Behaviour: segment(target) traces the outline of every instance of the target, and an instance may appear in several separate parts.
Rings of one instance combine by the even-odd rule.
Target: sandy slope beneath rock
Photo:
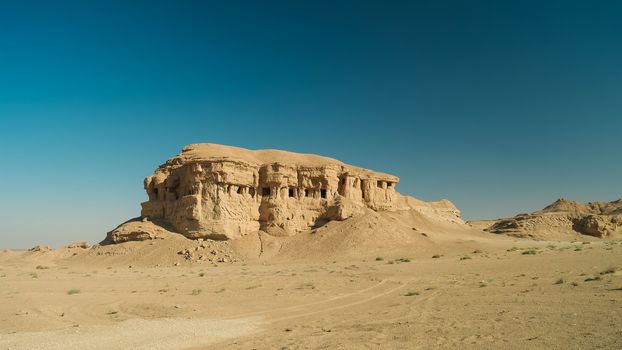
[[[0,259],[0,348],[75,349],[126,348],[209,349],[378,349],[477,348],[541,349],[622,348],[622,241],[558,242],[501,239],[497,236],[469,235],[443,243],[433,232],[428,238],[411,229],[414,239],[429,240],[424,250],[407,246],[389,253],[366,257],[334,258],[317,260],[285,261],[288,253],[276,259],[234,264],[161,266],[135,265],[128,267],[128,255],[106,257],[105,263],[92,264],[94,257],[47,260],[22,253]],[[302,252],[285,247],[280,252]],[[67,294],[70,289],[78,289],[77,294]]]

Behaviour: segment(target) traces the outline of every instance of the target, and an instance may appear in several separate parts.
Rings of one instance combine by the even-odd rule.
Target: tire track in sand
[[[389,280],[383,279],[378,283],[369,287],[360,290],[324,300],[303,304],[279,308],[275,308],[259,311],[250,312],[223,317],[223,319],[227,320],[241,318],[256,316],[265,316],[265,314],[269,314],[275,312],[290,310],[293,310],[310,306],[323,304],[351,297],[360,294],[364,293],[368,291],[376,288],[383,285]]]

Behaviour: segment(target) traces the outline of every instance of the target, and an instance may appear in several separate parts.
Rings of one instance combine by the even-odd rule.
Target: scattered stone
[[[78,241],[76,242],[70,243],[70,244],[65,246],[65,248],[72,249],[76,248],[85,249],[89,249],[91,246],[85,241]]]
[[[31,252],[44,252],[50,251],[54,250],[50,247],[46,245],[37,245],[28,250]]]

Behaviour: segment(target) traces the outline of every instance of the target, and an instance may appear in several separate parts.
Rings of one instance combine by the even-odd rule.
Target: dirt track
[[[52,264],[38,268],[35,261],[14,257],[1,262],[2,306],[0,313],[0,348],[82,349],[165,348],[171,349],[236,348],[242,349],[389,348],[616,348],[622,346],[622,304],[621,243],[613,241],[582,243],[510,241],[503,240],[483,251],[457,250],[435,259],[429,254],[385,256],[372,259],[309,263],[236,264],[216,267],[189,266],[140,268],[117,265],[89,267],[82,265]],[[68,295],[70,289],[80,289],[74,295]],[[617,271],[606,273],[611,266]]]

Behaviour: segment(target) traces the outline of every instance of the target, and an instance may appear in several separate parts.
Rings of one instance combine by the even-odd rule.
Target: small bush
[[[434,258],[439,258],[442,256],[439,254],[435,254],[431,257]]]
[[[478,249],[477,249],[473,251],[473,254],[478,254],[482,253],[482,250]]]
[[[48,266],[38,265],[37,264],[36,269],[40,270],[49,269],[49,267]]]
[[[197,275],[200,277],[204,277],[205,275],[206,274],[202,272]]]
[[[248,290],[253,289],[254,289],[258,288],[262,286],[261,284],[256,284],[258,285],[253,285],[245,288]]]
[[[466,260],[471,259],[471,257],[467,255],[460,257],[460,260]]]
[[[596,276],[586,278],[584,281],[587,282],[593,281],[597,281],[602,280],[602,277],[600,275],[596,275]]]
[[[571,284],[571,285],[576,287],[577,285],[578,287],[578,283],[575,281],[574,280]]]
[[[420,294],[419,292],[415,291],[411,291],[407,292],[404,296],[416,296]]]
[[[214,291],[214,293],[221,293],[225,291],[226,289],[225,288],[221,288],[221,289]]]
[[[533,255],[537,254],[537,251],[534,249],[528,249],[524,251],[520,254],[525,255]]]
[[[555,283],[556,284],[562,284],[566,283],[566,279],[562,277],[558,279]]]
[[[378,261],[382,261],[385,260],[381,257],[376,257],[375,260]]]
[[[36,279],[40,276],[35,272],[31,272],[30,274],[31,278]]]
[[[611,266],[609,267],[605,270],[600,272],[600,275],[611,274],[615,273],[617,269],[615,267]]]
[[[190,294],[191,295],[196,296],[202,293],[202,290],[200,289],[193,289]]]
[[[76,289],[75,288],[68,290],[67,294],[70,295],[79,294],[81,292],[80,289]]]
[[[316,288],[314,284],[315,283],[309,282],[305,283],[304,283],[298,286],[296,289],[314,289]]]

